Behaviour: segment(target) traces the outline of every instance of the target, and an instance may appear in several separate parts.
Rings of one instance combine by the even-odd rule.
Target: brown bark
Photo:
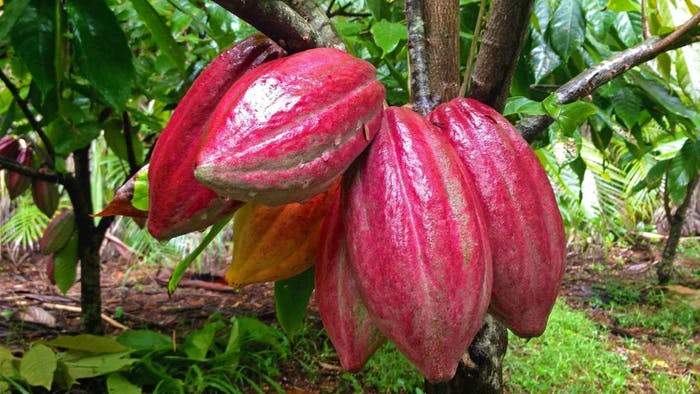
[[[459,1],[429,1],[423,3],[423,9],[426,51],[429,66],[428,81],[434,102],[445,102],[458,96],[460,84],[459,76],[460,56],[459,29],[460,20],[459,15]]]
[[[481,43],[468,96],[488,104],[499,111],[502,111],[510,91],[511,82],[524,41],[534,0],[493,0]]]
[[[244,20],[278,43],[290,52],[295,52],[316,47],[333,46],[312,25],[291,7],[282,0],[263,0],[257,1],[235,0],[213,0],[218,4]]]

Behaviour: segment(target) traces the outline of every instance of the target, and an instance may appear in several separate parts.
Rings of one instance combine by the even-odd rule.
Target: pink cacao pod
[[[516,335],[523,337],[538,336],[544,331],[548,317],[557,296],[564,269],[566,250],[566,242],[562,220],[550,183],[534,152],[511,124],[495,110],[484,104],[472,99],[455,99],[436,108],[429,116],[429,120],[441,128],[449,137],[465,165],[476,181],[476,189],[485,207],[488,231],[493,257],[493,289],[490,312],[505,323]]]
[[[60,197],[58,187],[55,183],[45,181],[37,179],[32,179],[32,196],[35,204],[47,217],[51,218],[58,207]],[[47,173],[46,168],[42,167],[38,171],[42,173]]]
[[[155,238],[165,239],[202,229],[214,223],[237,209],[241,204],[236,201],[220,198],[214,192],[197,182],[194,177],[195,158],[198,149],[204,126],[216,105],[231,85],[248,71],[269,60],[283,56],[284,50],[272,41],[261,35],[252,35],[223,52],[199,75],[178,105],[166,127],[159,138],[154,149],[149,168],[149,205],[148,230]]]
[[[19,147],[19,140],[12,136],[5,136],[0,139],[0,156],[11,159],[15,160]]]
[[[335,200],[323,222],[315,270],[315,294],[321,319],[343,367],[346,371],[359,371],[374,352],[387,340],[371,320],[366,308],[360,298],[355,278],[347,258],[346,240],[341,212],[341,193],[337,193]]]
[[[28,177],[19,173],[7,170],[6,173],[6,184],[10,199],[13,199],[19,196],[31,186],[31,178]],[[34,165],[34,158],[32,148],[22,142],[19,148],[15,159],[19,165],[32,168]]]
[[[272,61],[248,73],[234,84],[220,102],[210,120],[197,160],[195,175],[201,182],[222,196],[269,205],[279,205],[295,202],[302,202],[326,190],[365,148],[379,128],[384,97],[384,88],[375,77],[375,69],[371,64],[337,49],[317,48]]]
[[[388,108],[385,112],[382,128],[367,152],[348,174],[345,220],[350,264],[354,270],[362,298],[375,324],[418,369],[430,381],[446,381],[453,377],[461,357],[480,328],[490,300],[492,276],[490,252],[483,209],[474,189],[472,178],[443,133],[409,108]]]

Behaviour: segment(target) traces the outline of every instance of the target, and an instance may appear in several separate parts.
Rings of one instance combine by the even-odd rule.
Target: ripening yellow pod
[[[314,264],[322,223],[339,188],[339,181],[336,181],[328,191],[317,195],[305,203],[294,203],[272,207],[259,204],[248,203],[239,209],[234,216],[233,253],[232,261],[226,272],[226,281],[234,287],[242,287],[249,284],[286,279],[302,272]]]

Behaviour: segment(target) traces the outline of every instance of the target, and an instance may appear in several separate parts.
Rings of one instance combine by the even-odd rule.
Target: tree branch
[[[423,3],[423,11],[426,41],[426,50],[429,74],[428,75],[433,103],[446,102],[458,96],[460,84],[460,52],[459,31],[460,23],[459,0],[443,0],[441,1],[427,1]]]
[[[433,96],[430,84],[426,45],[426,41],[422,0],[405,0],[405,9],[408,31],[408,56],[410,80],[409,90],[414,110],[425,116],[437,103]]]
[[[700,22],[700,11],[682,25],[664,37],[654,37],[645,41],[639,45],[625,50],[598,64],[584,71],[555,91],[558,104],[567,104],[587,95],[595,89],[634,67],[653,59],[661,53],[669,50],[679,48],[681,43],[689,44],[697,41],[697,37],[684,37],[687,33],[692,31]],[[550,116],[543,115],[525,117],[516,126],[526,140],[531,142],[554,121]]]
[[[489,105],[497,110],[502,111],[509,93],[512,79],[522,48],[529,24],[530,16],[534,0],[494,0],[492,4],[479,49],[479,55],[476,62],[469,93],[470,97]]]
[[[326,12],[313,0],[284,0],[287,4],[310,24],[312,28],[319,34],[319,46],[326,47],[332,47],[345,50],[345,46],[335,30]]]
[[[0,156],[0,169],[4,169],[15,172],[28,177],[52,183],[63,183],[63,177],[58,174],[54,174],[41,172],[32,168],[24,166],[15,161],[2,156]]]
[[[218,4],[247,22],[278,43],[291,53],[317,47],[326,46],[327,42],[324,38],[313,26],[291,7],[282,0],[263,0],[257,1],[235,0],[213,0]]]
[[[4,72],[0,68],[0,78],[6,86],[19,106],[32,128],[39,136],[43,143],[46,150],[46,155],[45,159],[46,163],[50,168],[54,169],[54,159],[55,155],[52,144],[32,113],[29,108],[26,100],[22,99],[18,89],[10,80]]]

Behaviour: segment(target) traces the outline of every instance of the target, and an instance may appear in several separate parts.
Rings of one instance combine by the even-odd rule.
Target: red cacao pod
[[[348,261],[346,239],[341,210],[341,196],[339,192],[323,222],[315,269],[315,295],[321,320],[345,370],[350,371],[359,371],[369,358],[386,340],[372,321],[360,297],[355,278]]]
[[[349,174],[345,218],[350,263],[354,269],[362,298],[375,324],[418,369],[429,381],[445,381],[452,377],[464,352],[481,326],[488,307],[491,290],[491,258],[482,205],[474,191],[473,181],[445,135],[421,116],[406,108],[389,108],[385,112],[382,128],[364,156]]]
[[[41,253],[48,255],[57,252],[63,248],[76,230],[75,219],[75,215],[72,210],[64,209],[55,216],[48,224],[39,242],[39,246]]]
[[[0,156],[11,159],[15,160],[19,147],[19,140],[12,136],[5,136],[0,139]]]
[[[566,250],[566,242],[562,220],[550,183],[534,152],[511,124],[495,110],[473,99],[455,99],[438,107],[429,115],[429,119],[446,133],[471,174],[476,179],[476,189],[485,205],[489,238],[492,250],[494,273],[493,290],[490,310],[493,315],[501,320],[516,334],[523,337],[538,336],[544,331],[548,316],[556,299],[564,269]]]
[[[320,236],[321,225],[338,190],[339,182],[335,182],[329,190],[314,197],[306,203],[294,203],[273,207],[249,203],[236,212],[234,219],[232,261],[226,272],[226,281],[234,287],[240,287],[253,283],[266,282],[287,279],[304,271],[314,264]]]
[[[42,212],[48,217],[52,217],[58,207],[60,197],[58,187],[55,183],[45,181],[37,179],[32,179],[32,195],[34,203],[39,209]],[[47,172],[46,168],[41,167],[38,172],[44,173]]]
[[[10,199],[13,199],[19,196],[27,190],[31,184],[31,178],[13,171],[8,170],[6,174],[6,184],[9,194]],[[34,164],[33,150],[23,142],[21,142],[17,153],[16,160],[18,164],[32,168]]]
[[[230,86],[248,71],[269,60],[283,56],[284,50],[269,39],[261,35],[253,35],[223,52],[199,75],[178,105],[156,144],[151,158],[149,172],[149,207],[148,230],[155,238],[164,239],[202,229],[214,223],[237,209],[241,204],[236,201],[220,198],[212,191],[195,180],[194,175],[195,157],[198,149],[204,126],[216,105]]]
[[[384,97],[384,88],[375,77],[376,71],[372,65],[337,49],[316,48],[270,62],[248,73],[232,86],[218,105],[209,122],[197,160],[195,177],[217,193],[239,200],[271,205],[302,202],[327,189],[365,148],[379,128]]]

